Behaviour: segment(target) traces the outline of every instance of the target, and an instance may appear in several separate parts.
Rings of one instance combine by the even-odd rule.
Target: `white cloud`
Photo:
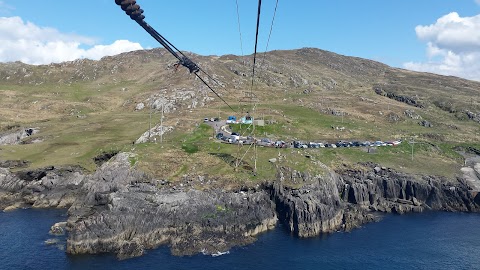
[[[475,0],[476,3],[480,5],[480,0]]]
[[[425,63],[417,63],[411,62],[403,64],[405,68],[415,70],[442,74],[445,75],[452,75],[476,80],[480,80],[480,53],[480,15],[469,17],[460,17],[458,13],[453,12],[438,19],[435,24],[424,26],[418,26],[415,28],[417,36],[420,40],[426,42],[427,46],[426,50],[429,61]]]
[[[436,23],[428,26],[417,26],[415,30],[419,39],[423,41],[432,42],[437,48],[452,50],[458,53],[462,52],[475,51],[480,50],[480,14],[478,16],[461,18],[457,12],[453,12],[438,19]]]
[[[109,45],[95,45],[95,40],[91,38],[73,34],[64,34],[53,28],[45,27],[41,27],[29,22],[25,22],[19,17],[0,17],[0,56],[0,62],[4,62],[19,61],[30,64],[46,64],[54,62],[58,62],[69,61],[81,58],[85,58],[97,60],[104,56],[108,56],[118,54],[124,52],[143,49],[139,43],[135,43],[125,40],[118,40]],[[85,45],[90,46],[90,48],[84,49]]]

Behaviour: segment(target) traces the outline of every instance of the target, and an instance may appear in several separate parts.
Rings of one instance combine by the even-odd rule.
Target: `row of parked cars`
[[[254,139],[253,137],[242,137],[237,133],[233,132],[233,133],[225,135],[222,133],[217,133],[216,138],[227,143],[239,144],[238,143],[244,144],[248,144],[255,143],[260,146],[282,148],[328,148],[351,147],[372,147],[391,146],[395,146],[401,144],[402,140],[388,141],[376,141],[372,142],[368,141],[339,141],[335,143],[319,142],[312,142],[294,141],[289,143],[281,140],[272,140],[269,138]]]
[[[393,141],[386,141],[388,142],[380,141],[371,142],[369,141],[339,141],[335,143],[310,142],[306,143],[301,141],[294,141],[293,143],[293,147],[296,148],[327,148],[350,147],[372,147],[391,146],[395,146],[401,144],[402,140],[397,140]]]
[[[217,122],[221,120],[217,117],[213,118],[204,118],[204,122]]]
[[[232,134],[217,133],[216,136],[217,139],[225,142],[228,143],[239,144],[237,143],[248,144],[255,143],[260,146],[273,147],[282,148],[286,148],[290,145],[284,141],[274,141],[268,138],[266,138],[256,139],[250,136],[244,137],[235,132],[231,133]]]

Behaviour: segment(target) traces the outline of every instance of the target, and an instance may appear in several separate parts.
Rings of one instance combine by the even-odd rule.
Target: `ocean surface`
[[[262,234],[253,245],[231,249],[228,254],[215,257],[200,254],[189,257],[173,257],[167,247],[162,247],[149,251],[142,257],[119,261],[112,254],[76,256],[70,256],[65,253],[65,237],[56,238],[48,234],[50,226],[57,222],[66,220],[65,210],[42,210],[27,209],[10,212],[0,212],[0,270],[19,269],[189,269],[311,269],[480,269],[480,214],[433,212],[419,214],[395,215],[386,215],[382,221],[368,224],[349,233],[336,233],[312,239],[300,239],[293,237],[281,226],[272,231]],[[59,242],[48,246],[45,241],[52,238]]]

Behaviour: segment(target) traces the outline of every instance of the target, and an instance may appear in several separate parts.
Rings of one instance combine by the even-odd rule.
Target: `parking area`
[[[204,121],[215,129],[215,138],[223,143],[236,144],[240,144],[244,145],[253,143],[259,146],[281,148],[297,148],[301,149],[310,148],[331,148],[354,147],[381,147],[396,146],[401,144],[403,140],[377,141],[369,141],[355,140],[349,141],[343,140],[334,142],[320,141],[308,141],[295,140],[291,141],[277,140],[273,140],[269,138],[255,138],[251,136],[243,136],[230,130],[227,124],[227,121],[216,118],[205,118]]]

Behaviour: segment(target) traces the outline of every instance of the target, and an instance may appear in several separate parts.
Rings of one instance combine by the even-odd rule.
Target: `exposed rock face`
[[[156,142],[156,137],[160,137],[165,134],[174,130],[174,126],[160,126],[159,124],[144,132],[135,142],[136,144],[145,143],[149,141],[155,140]]]
[[[276,223],[276,216],[273,205],[268,196],[265,192],[254,192],[246,194],[219,191],[207,192],[193,190],[186,192],[172,193],[168,191],[161,191],[150,185],[141,184],[133,186],[130,191],[113,193],[109,195],[104,209],[90,216],[81,217],[70,224],[71,229],[67,245],[67,251],[74,254],[81,253],[115,252],[121,259],[142,254],[144,250],[156,247],[162,244],[168,244],[174,254],[181,255],[195,254],[200,252],[213,253],[220,251],[226,251],[235,245],[241,245],[252,242],[255,235],[274,227]]]
[[[364,223],[376,220],[375,216],[354,205],[350,205],[343,200],[339,191],[343,186],[343,180],[335,173],[331,171],[326,175],[322,176],[320,175],[312,176],[308,174],[292,171],[287,168],[282,168],[279,175],[279,180],[274,183],[272,190],[272,197],[275,201],[280,220],[282,220],[295,235],[302,237],[310,237],[339,230],[350,230],[359,226]],[[293,179],[301,179],[300,181],[305,183],[299,188],[293,188],[283,185],[284,182],[299,181]]]
[[[20,168],[28,166],[29,162],[24,160],[5,160],[7,161],[0,160],[0,167],[3,168]]]
[[[301,237],[307,237],[340,230],[350,230],[363,224],[377,219],[376,212],[398,213],[419,212],[426,210],[467,211],[479,211],[480,206],[471,187],[462,181],[454,184],[438,178],[425,176],[419,180],[410,175],[402,174],[386,168],[381,168],[371,164],[366,164],[366,169],[346,169],[324,176],[313,176],[282,168],[278,181],[273,184],[272,191],[272,197],[276,204],[279,217],[293,233]],[[298,188],[294,188],[284,185],[285,180],[292,183],[292,179],[301,179],[304,184]]]
[[[194,190],[176,191],[157,185],[157,181],[130,167],[129,154],[121,152],[105,163],[93,175],[85,175],[73,168],[57,168],[51,167],[35,170],[12,173],[7,168],[0,168],[0,209],[9,210],[27,205],[44,208],[55,207],[69,207],[67,252],[74,254],[87,253],[114,252],[122,259],[143,254],[144,250],[163,244],[171,246],[173,253],[178,255],[226,251],[235,245],[241,245],[253,242],[254,236],[274,227],[278,223],[274,205],[267,191],[263,189],[243,192],[225,191],[220,189],[205,191]]]
[[[430,128],[433,127],[433,124],[430,122],[426,120],[423,120],[419,122],[419,126],[420,124],[421,126]]]
[[[0,208],[6,210],[25,205],[36,207],[69,207],[67,224],[58,224],[52,227],[52,233],[63,233],[63,225],[68,233],[66,252],[73,254],[110,252],[115,253],[122,259],[142,255],[144,251],[162,245],[169,245],[174,255],[225,252],[233,246],[251,243],[257,234],[273,228],[279,220],[287,225],[288,230],[301,237],[310,237],[339,230],[350,230],[377,219],[377,212],[403,213],[428,209],[454,211],[479,211],[480,196],[469,185],[467,181],[448,182],[444,179],[426,176],[420,179],[371,164],[364,164],[358,168],[347,168],[334,172],[324,166],[326,174],[314,175],[281,167],[276,181],[253,190],[235,191],[219,189],[197,190],[191,187],[175,190],[131,167],[128,153],[119,153],[106,162],[93,174],[87,176],[74,168],[48,168],[12,173],[7,168],[0,168]]]
[[[51,226],[51,228],[49,232],[49,234],[57,236],[66,234],[65,233],[65,229],[67,222],[58,222]]]
[[[206,192],[195,190],[177,192],[157,187],[156,182],[141,173],[130,168],[127,154],[121,152],[112,160],[105,164],[94,174],[86,179],[82,189],[85,197],[74,204],[69,211],[69,237],[67,243],[67,252],[74,254],[85,253],[114,252],[122,259],[143,254],[144,250],[156,247],[162,244],[169,244],[174,254],[182,255],[202,252],[211,253],[228,250],[234,245],[240,245],[252,242],[255,235],[274,227],[277,219],[273,203],[265,190],[246,193],[239,193],[216,190]]]
[[[479,211],[479,206],[475,201],[470,192],[471,188],[462,181],[455,183],[449,183],[444,180],[429,176],[424,176],[422,179],[418,180],[411,176],[385,168],[373,167],[373,170],[356,170],[348,169],[338,172],[342,175],[345,185],[342,191],[342,197],[344,201],[377,211],[402,213],[414,211],[422,211],[426,209],[436,210],[457,211]]]
[[[38,132],[38,129],[32,128],[19,128],[21,129],[13,130],[9,131],[2,134],[0,134],[0,145],[12,145],[21,143],[22,140]]]
[[[326,177],[314,176],[283,168],[279,174],[279,180],[274,183],[272,190],[272,197],[274,198],[280,218],[287,224],[289,229],[298,236],[305,237],[314,236],[326,232],[330,232],[339,228],[342,223],[344,205],[339,196],[336,177],[332,175]],[[293,189],[284,185],[283,182],[287,181],[291,182],[294,178],[301,179],[300,181],[306,183],[298,189]]]
[[[421,108],[424,108],[424,105],[422,104],[414,97],[405,96],[394,93],[387,90],[381,89],[383,88],[376,86],[378,87],[374,87],[374,90],[376,94],[387,97],[394,100],[405,103],[409,105]]]
[[[480,123],[480,112],[475,113],[468,110],[466,110],[464,111],[468,118],[476,122]]]
[[[414,119],[418,120],[423,118],[419,115],[413,110],[406,109],[404,113],[408,118]]]
[[[53,207],[63,208],[68,207],[78,198],[78,192],[84,177],[79,171],[79,168],[69,167],[62,168],[48,167],[48,168],[26,171],[22,171],[15,174],[11,173],[7,168],[0,168],[0,209],[12,209],[20,207],[24,205],[29,205],[40,208]]]

